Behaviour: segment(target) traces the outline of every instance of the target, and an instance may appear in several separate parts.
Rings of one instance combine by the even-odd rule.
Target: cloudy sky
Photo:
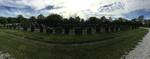
[[[0,16],[7,16],[5,17],[11,16],[15,16],[21,14],[23,14],[25,17],[36,16],[40,14],[44,14],[46,16],[53,13],[59,14],[65,17],[66,18],[72,16],[79,16],[83,18],[87,18],[93,16],[99,17],[103,16],[112,17],[120,17],[129,18],[129,19],[137,17],[144,14],[145,18],[150,18],[150,0],[0,0]]]

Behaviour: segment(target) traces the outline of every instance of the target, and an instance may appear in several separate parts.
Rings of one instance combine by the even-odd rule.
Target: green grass
[[[39,33],[25,32],[18,30],[12,30],[4,29],[0,29],[0,51],[4,51],[8,52],[14,57],[17,59],[118,59],[127,52],[131,50],[142,38],[148,31],[149,30],[144,29],[140,29],[125,31],[115,33],[111,33],[95,35],[76,36],[62,35],[52,35],[44,33]],[[51,42],[77,42],[90,41],[94,41],[99,41],[99,42],[94,44],[88,45],[55,45],[48,43]]]

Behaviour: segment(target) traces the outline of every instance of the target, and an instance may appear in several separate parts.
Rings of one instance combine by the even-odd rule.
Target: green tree
[[[45,20],[45,25],[50,26],[56,27],[56,26],[60,25],[60,24],[62,21],[63,17],[57,14],[52,14],[48,16]]]
[[[41,14],[37,16],[37,22],[40,29],[40,32],[43,32],[44,28],[44,23],[45,17]]]
[[[37,24],[36,20],[37,21],[35,17],[34,16],[30,17],[29,21],[30,19],[30,25],[31,29],[30,27],[32,33],[33,31],[34,33],[36,26],[36,22]]]
[[[28,20],[24,17],[22,15],[18,15],[17,20],[21,25],[21,26],[25,32],[26,31],[27,31],[30,23],[29,20]]]
[[[145,22],[144,17],[145,16],[140,16],[139,15],[138,20],[141,24],[142,25],[146,24],[145,23],[144,20]]]

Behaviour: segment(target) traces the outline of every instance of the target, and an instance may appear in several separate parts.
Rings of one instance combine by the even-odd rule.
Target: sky
[[[150,18],[150,0],[0,0],[0,16],[9,17],[14,17],[21,14],[25,17],[38,16],[36,15],[42,14],[46,16],[50,14],[59,14],[63,16],[65,18],[77,16],[81,16],[79,17],[86,19],[93,16],[97,17],[101,17],[103,16],[117,18],[117,17],[121,17],[130,19],[135,18],[141,15],[144,15],[146,19],[147,18]]]

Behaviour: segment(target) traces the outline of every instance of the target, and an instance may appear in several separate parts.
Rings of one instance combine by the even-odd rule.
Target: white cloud
[[[122,13],[123,14],[128,13],[133,11],[143,9],[147,11],[150,11],[150,0],[0,0],[0,6],[6,6],[18,8],[24,8],[28,6],[29,7],[34,8],[32,9],[36,12],[34,14],[39,14],[41,13],[47,15],[51,13],[55,13],[63,15],[64,17],[77,16],[81,16],[83,18],[87,18],[91,16],[95,16],[99,17],[104,16],[110,17],[108,16],[119,17],[119,16],[123,17]],[[21,10],[19,10],[15,12],[11,12],[15,14],[13,15],[19,14],[23,14],[32,15],[32,14],[29,10],[29,12],[25,12]],[[51,9],[47,10],[43,10],[42,9],[47,7],[47,6],[51,5],[55,7],[62,7],[60,8],[55,9],[49,10]],[[42,10],[38,13],[35,11],[40,11],[38,10]]]
[[[51,4],[50,0],[22,0],[22,2],[26,5],[30,6],[37,10],[45,8],[46,6],[51,5]]]
[[[119,0],[87,0],[89,1],[85,0],[54,0],[51,2],[55,5],[53,6],[62,7],[62,8],[51,11],[50,9],[50,12],[56,13],[64,15],[64,17],[68,17],[76,15],[80,16],[84,18],[87,18],[87,14],[90,14],[99,13],[98,7],[99,8],[101,6],[107,5],[108,4],[112,4],[116,2],[119,2]]]

